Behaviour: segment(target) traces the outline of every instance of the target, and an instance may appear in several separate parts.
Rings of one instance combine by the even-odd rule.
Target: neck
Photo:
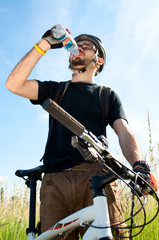
[[[87,71],[83,73],[82,73],[73,74],[72,76],[72,80],[70,81],[75,82],[83,82],[90,83],[94,83],[94,72],[90,73],[92,72]]]

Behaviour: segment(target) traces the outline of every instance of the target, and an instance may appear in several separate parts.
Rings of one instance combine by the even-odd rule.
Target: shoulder
[[[46,86],[50,87],[53,86],[57,86],[59,83],[56,81],[49,80],[45,81],[35,80],[37,81],[39,86],[42,87],[48,87]]]
[[[120,104],[121,106],[122,102],[121,99],[118,94],[118,93],[111,89],[111,95],[110,93],[111,99],[111,103],[113,103]]]
[[[66,85],[70,85],[68,83],[71,81],[59,81],[61,82],[55,81],[51,81],[53,80],[47,81],[41,81],[37,80],[39,87],[39,91],[46,91],[52,93],[50,92],[54,93],[59,89],[60,89],[66,86]]]
[[[47,98],[54,99],[54,96],[55,98],[57,91],[60,89],[58,88],[63,89],[60,87],[65,85],[64,82],[50,81],[52,80],[48,81],[42,81],[36,80],[38,84],[38,99],[35,101],[30,101],[34,104],[38,104],[42,105],[42,104]]]

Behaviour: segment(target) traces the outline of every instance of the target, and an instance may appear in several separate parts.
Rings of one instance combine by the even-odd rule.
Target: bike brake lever
[[[141,173],[137,173],[138,177],[137,175],[137,181],[136,186],[134,182],[134,180],[131,180],[129,184],[132,188],[135,185],[135,188],[136,191],[140,197],[144,195],[148,195],[149,194],[150,195],[157,201],[158,201],[157,196],[154,189],[151,186],[146,180],[147,179],[149,179],[147,174]],[[137,174],[134,171],[135,175]],[[144,193],[147,192],[148,194],[146,194]]]

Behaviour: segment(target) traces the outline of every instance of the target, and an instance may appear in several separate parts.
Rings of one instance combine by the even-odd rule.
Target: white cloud
[[[64,0],[53,0],[55,1],[49,0],[38,0],[36,4],[36,9],[35,6],[35,0],[33,3],[33,23],[35,23],[35,25],[33,24],[34,29],[32,30],[35,30],[35,26],[39,31],[44,31],[48,30],[45,28],[48,27],[50,28],[56,24],[60,23],[61,24],[65,26],[69,26],[71,23],[70,18],[71,20],[71,12],[72,12],[75,5],[76,5],[76,1],[74,0],[68,0],[67,3],[67,4],[62,1]]]
[[[155,50],[159,51],[158,45],[159,31],[159,24],[158,26],[159,18],[159,2],[155,1],[153,3],[148,0],[144,1],[137,1],[124,0],[118,13],[116,20],[116,26],[115,30],[113,34],[113,38],[111,50],[112,57],[111,60],[111,67],[116,69],[115,74],[115,78],[119,72],[125,77],[130,77],[136,75],[140,69],[140,68],[148,54],[155,54],[157,57],[158,55]]]
[[[41,113],[40,113],[38,117],[40,121],[47,123],[46,122],[48,123],[48,117],[49,119],[48,114],[47,112],[43,112]]]

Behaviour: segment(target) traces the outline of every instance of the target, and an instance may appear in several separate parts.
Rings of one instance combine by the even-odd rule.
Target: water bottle
[[[71,36],[67,30],[60,25],[56,25],[56,26],[53,30],[53,34],[54,38],[55,38],[61,42],[63,43],[65,49],[71,53],[75,55],[78,55],[79,54],[78,47],[76,42]]]

